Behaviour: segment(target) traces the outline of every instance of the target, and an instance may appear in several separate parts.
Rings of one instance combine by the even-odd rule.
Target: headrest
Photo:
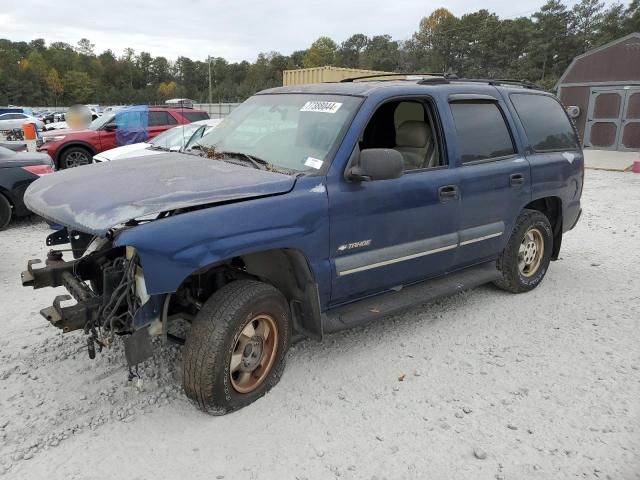
[[[422,121],[412,121],[405,121],[398,127],[396,137],[396,145],[399,147],[405,147],[422,148],[427,144],[429,132],[427,124]]]

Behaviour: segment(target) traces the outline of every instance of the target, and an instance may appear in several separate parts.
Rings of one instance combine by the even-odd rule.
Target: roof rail
[[[527,80],[501,79],[475,79],[461,78],[457,81],[465,82],[469,82],[486,83],[493,86],[502,86],[506,85],[519,86],[525,88],[539,90],[544,90],[543,88],[536,84]]]
[[[393,73],[373,74],[362,76],[346,78],[339,81],[342,83],[349,83],[360,80],[383,77],[414,76],[432,77],[430,78],[423,78],[418,80],[416,84],[424,85],[438,83],[448,83],[451,81],[484,83],[494,86],[503,85],[508,85],[519,86],[525,88],[539,90],[545,90],[536,84],[527,80],[503,79],[479,79],[459,77],[454,74],[445,72],[443,73],[427,73],[423,72],[417,73],[397,72]],[[414,79],[406,79],[409,80],[416,80]]]
[[[404,76],[417,76],[440,77],[446,79],[457,79],[457,76],[453,74],[444,72],[434,73],[430,73],[420,72],[416,73],[406,72],[399,72],[395,73],[391,73],[373,74],[355,77],[351,77],[340,80],[340,83],[349,83],[353,82],[357,80],[361,80],[371,78],[387,77]]]
[[[172,109],[176,110],[183,109],[194,109],[194,107],[189,105],[182,105],[176,104],[170,105],[164,104],[161,104],[157,105],[148,105],[149,108],[168,109]]]

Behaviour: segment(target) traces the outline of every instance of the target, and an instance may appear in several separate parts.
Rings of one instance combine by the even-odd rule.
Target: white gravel
[[[44,256],[47,225],[36,221],[22,220],[0,234],[0,321],[4,330],[0,340],[0,478],[31,479],[199,479],[323,479],[341,477],[349,479],[640,479],[640,202],[640,174],[588,171],[583,216],[577,228],[565,237],[560,261],[553,263],[542,285],[531,293],[514,296],[486,286],[359,329],[329,336],[322,344],[306,340],[292,348],[283,380],[270,394],[244,410],[225,417],[209,417],[194,409],[180,390],[180,348],[160,347],[155,357],[141,368],[143,385],[129,384],[121,346],[88,360],[82,334],[62,335],[40,317],[38,310],[49,305],[56,293],[50,289],[35,291],[20,287],[19,274],[29,258]]]

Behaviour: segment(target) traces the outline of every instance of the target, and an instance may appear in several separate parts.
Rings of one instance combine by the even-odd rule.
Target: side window
[[[181,112],[181,113],[183,117],[184,117],[191,122],[192,122],[209,119],[209,114],[205,112],[201,111],[185,111]]]
[[[151,126],[157,126],[174,125],[178,123],[168,112],[164,111],[149,111],[149,117],[148,124],[151,128]]]
[[[493,102],[472,101],[468,102],[455,102],[450,104],[456,128],[458,144],[462,162],[467,163],[478,161],[495,159],[515,154],[515,149],[505,120],[497,104]]]
[[[549,151],[575,150],[578,146],[577,138],[573,128],[564,110],[559,102],[553,98],[545,95],[525,94],[511,94],[511,100],[521,121],[530,144],[534,151],[542,152]]]
[[[405,171],[418,170],[440,166],[440,150],[430,105],[425,102],[418,100],[409,100],[393,101],[382,104],[373,115],[364,131],[360,146],[361,150],[369,148],[382,148],[395,149],[403,155]]]

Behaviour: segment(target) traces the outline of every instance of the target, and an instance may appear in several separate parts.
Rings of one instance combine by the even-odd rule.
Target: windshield
[[[204,150],[213,149],[216,153],[231,152],[257,157],[277,167],[295,171],[312,171],[321,169],[330,158],[334,147],[342,137],[362,100],[358,97],[335,95],[307,94],[275,94],[271,95],[257,95],[250,98],[237,108],[214,129],[198,140],[194,139],[187,146],[186,150],[197,148]]]
[[[192,124],[188,124],[172,128],[160,134],[148,142],[155,147],[165,149],[170,149],[173,147],[178,147],[183,148],[188,140],[199,128],[203,128],[202,125]]]
[[[101,116],[92,121],[88,128],[94,130],[99,130],[102,126],[106,125],[106,124],[114,121],[115,115],[111,114],[105,114]]]

